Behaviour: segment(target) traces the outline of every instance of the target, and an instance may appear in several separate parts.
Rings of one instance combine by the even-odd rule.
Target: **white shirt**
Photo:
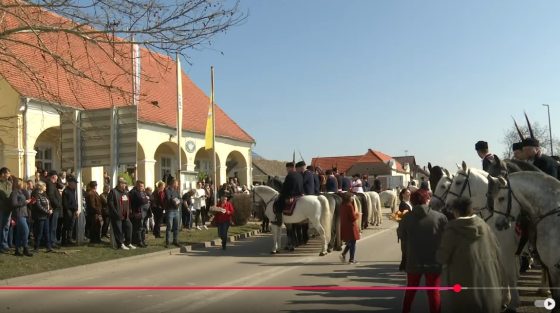
[[[206,206],[206,193],[205,189],[201,188],[200,189],[196,189],[196,191],[194,197],[194,201],[193,203],[195,210],[200,210],[201,208]]]
[[[362,181],[359,179],[358,179],[352,182],[352,192],[357,193],[363,193]]]

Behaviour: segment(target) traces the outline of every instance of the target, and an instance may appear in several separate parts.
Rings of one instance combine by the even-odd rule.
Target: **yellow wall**
[[[0,151],[0,167],[5,166],[9,168],[13,175],[21,176],[23,169],[23,164],[21,159],[22,151],[21,137],[18,132],[22,122],[21,115],[18,115],[18,110],[20,103],[20,96],[5,80],[0,77],[0,115],[3,119],[0,120],[0,140],[2,144]]]

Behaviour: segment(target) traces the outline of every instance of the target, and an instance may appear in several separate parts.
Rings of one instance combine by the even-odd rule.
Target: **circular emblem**
[[[191,140],[190,140],[186,142],[186,148],[187,152],[192,153],[195,151],[196,147],[195,143]]]

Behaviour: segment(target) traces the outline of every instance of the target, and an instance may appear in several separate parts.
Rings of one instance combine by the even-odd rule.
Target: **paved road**
[[[405,285],[405,275],[397,270],[400,252],[395,233],[396,224],[386,220],[383,227],[365,230],[358,244],[357,265],[341,264],[336,252],[323,257],[318,256],[319,248],[316,240],[292,253],[287,252],[270,256],[270,238],[266,234],[233,243],[226,251],[216,248],[182,254],[161,254],[96,264],[31,276],[1,281],[0,285],[91,286],[366,286]],[[133,312],[138,313],[171,312],[315,312],[365,311],[399,312],[403,293],[399,291],[289,291],[6,291],[0,292],[0,312]],[[420,292],[416,299],[414,312],[427,312],[427,302],[424,292]]]

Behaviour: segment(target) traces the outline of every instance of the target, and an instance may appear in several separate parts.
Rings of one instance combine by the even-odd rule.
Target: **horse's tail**
[[[319,194],[318,199],[321,205],[321,211],[320,222],[325,231],[326,241],[329,242],[331,237],[331,233],[332,217],[329,203],[328,199],[324,196]]]

